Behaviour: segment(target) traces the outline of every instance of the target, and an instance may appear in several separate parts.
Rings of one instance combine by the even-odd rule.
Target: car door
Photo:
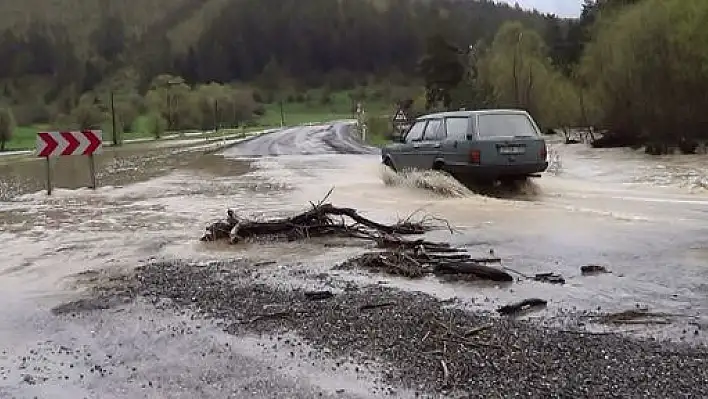
[[[432,169],[437,158],[441,158],[441,143],[445,138],[445,131],[442,117],[438,119],[430,119],[425,129],[422,141],[420,142],[416,159],[417,168],[422,169]]]
[[[427,120],[420,120],[415,122],[408,132],[393,159],[395,165],[398,170],[417,168],[416,161],[417,152],[420,146],[427,123]]]
[[[467,116],[446,117],[444,122],[446,134],[446,138],[442,143],[442,157],[446,165],[453,166],[457,166],[466,165],[469,161],[469,142],[468,137],[473,131],[473,124],[474,118]]]

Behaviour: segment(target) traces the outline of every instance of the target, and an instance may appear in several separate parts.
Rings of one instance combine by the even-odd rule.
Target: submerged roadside
[[[174,140],[163,142],[153,142],[117,148],[110,148],[96,157],[96,171],[99,188],[110,186],[114,187],[142,182],[180,168],[200,168],[204,165],[214,165],[228,163],[224,158],[214,153],[272,131],[262,131],[245,137],[241,135],[207,139]],[[28,157],[13,159],[0,159],[0,174],[4,177],[0,184],[0,201],[8,201],[18,196],[37,192],[46,188],[46,165],[43,159]],[[85,188],[90,183],[87,158],[82,156],[71,156],[52,159],[52,174],[53,184],[56,188],[73,189]]]

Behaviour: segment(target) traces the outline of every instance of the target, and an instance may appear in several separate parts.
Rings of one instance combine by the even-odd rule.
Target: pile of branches
[[[367,253],[345,262],[338,267],[345,269],[358,267],[375,272],[380,272],[412,278],[418,278],[428,275],[433,275],[457,279],[486,280],[501,282],[512,282],[514,277],[499,268],[488,266],[489,263],[501,263],[500,258],[474,258],[463,249],[454,248],[445,243],[435,243],[422,240],[413,241],[387,238],[379,241],[379,246],[387,249],[383,251]]]
[[[426,216],[416,223],[409,218],[392,225],[382,224],[361,216],[355,209],[338,207],[323,201],[317,204],[312,203],[311,209],[291,217],[262,221],[255,221],[241,218],[232,210],[228,210],[226,220],[214,223],[207,227],[202,241],[228,240],[232,245],[250,239],[274,237],[290,241],[316,237],[333,236],[357,238],[375,242],[381,250],[365,254],[346,262],[339,267],[359,267],[374,271],[382,271],[411,278],[418,278],[428,274],[455,276],[465,275],[474,279],[484,279],[496,281],[513,281],[512,276],[502,270],[488,266],[484,263],[501,262],[498,258],[486,259],[474,259],[462,249],[453,248],[448,244],[431,242],[420,239],[411,240],[403,237],[407,235],[420,235],[441,225],[435,225],[435,221],[442,222],[452,231],[447,222]]]
[[[314,205],[310,210],[291,217],[265,221],[254,221],[240,218],[233,210],[227,210],[227,220],[214,223],[206,228],[206,232],[200,240],[205,241],[229,240],[230,243],[235,244],[250,238],[267,237],[282,237],[290,241],[323,236],[343,236],[376,240],[386,235],[411,235],[422,234],[434,228],[425,221],[413,222],[408,219],[392,225],[381,224],[361,216],[355,209],[336,207],[328,203]],[[345,218],[351,219],[349,224]]]
[[[291,217],[262,221],[255,221],[239,217],[234,210],[228,209],[226,220],[214,223],[207,227],[201,241],[208,241],[228,240],[232,245],[248,239],[271,237],[284,238],[290,241],[316,237],[331,236],[340,236],[379,240],[386,236],[397,237],[401,235],[418,235],[433,229],[435,218],[428,217],[414,223],[411,219],[413,215],[393,225],[385,225],[361,216],[354,208],[336,207],[326,201],[334,190],[330,189],[324,198],[317,204],[310,202],[311,209]]]

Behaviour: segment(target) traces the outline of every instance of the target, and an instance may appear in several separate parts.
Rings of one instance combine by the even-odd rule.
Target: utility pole
[[[119,143],[120,145],[117,131],[117,125],[115,109],[114,98],[114,93],[113,89],[111,89],[110,94],[110,102],[112,122],[112,131],[113,145],[118,147]]]
[[[366,131],[367,129],[365,116],[365,112],[361,103],[357,103],[357,107],[356,111],[357,117],[357,125],[362,141],[366,142]]]
[[[214,121],[214,132],[216,136],[218,133],[219,128],[218,111],[218,101],[215,97],[213,105]]]
[[[167,124],[167,130],[170,131],[172,130],[173,122],[172,100],[172,95],[169,91],[167,94],[168,113]]]
[[[168,116],[167,120],[168,126],[168,130],[171,132],[176,124],[176,118],[174,114],[173,107],[173,95],[172,88],[181,84],[183,81],[171,80],[167,82],[167,88],[166,86],[167,94]]]
[[[520,96],[520,91],[518,77],[517,65],[519,62],[518,57],[519,59],[519,51],[521,43],[523,36],[523,32],[520,32],[518,36],[513,56],[513,69],[512,73],[513,81],[513,85],[516,107],[520,108],[521,103]]]

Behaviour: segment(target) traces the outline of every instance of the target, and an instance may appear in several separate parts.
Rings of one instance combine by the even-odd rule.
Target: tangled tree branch
[[[311,209],[290,217],[264,221],[254,221],[241,218],[232,210],[228,210],[226,220],[214,223],[208,227],[202,241],[227,240],[233,244],[252,238],[265,237],[274,237],[292,240],[326,236],[341,236],[362,239],[375,242],[381,251],[371,252],[345,262],[340,267],[358,267],[374,271],[384,271],[391,274],[412,278],[417,278],[430,274],[505,282],[513,280],[512,276],[500,269],[487,266],[488,263],[499,262],[498,258],[473,258],[465,250],[451,247],[449,244],[432,242],[422,239],[405,239],[404,235],[419,235],[436,227],[440,219],[425,216],[419,221],[412,221],[412,215],[393,225],[382,224],[362,216],[353,208],[336,207],[329,203],[324,203],[331,193],[331,189],[326,197],[317,204],[311,203]],[[444,226],[453,231],[445,220]]]
[[[313,204],[311,209],[291,217],[259,222],[241,218],[232,210],[228,210],[226,220],[214,223],[206,228],[206,234],[202,237],[202,241],[214,241],[227,239],[232,243],[236,243],[248,238],[254,238],[260,236],[273,236],[284,237],[289,240],[294,240],[322,236],[338,235],[377,240],[384,236],[424,234],[435,226],[428,220],[417,222],[407,220],[391,225],[382,224],[361,216],[355,209],[336,207],[328,203]],[[354,223],[347,224],[347,217]]]

